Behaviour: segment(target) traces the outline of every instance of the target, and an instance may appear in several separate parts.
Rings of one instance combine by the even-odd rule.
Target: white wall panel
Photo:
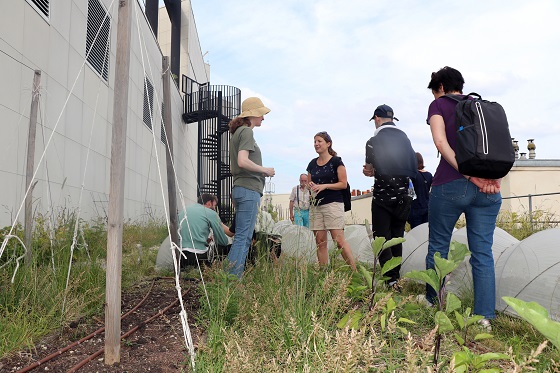
[[[82,111],[83,103],[74,96],[70,95],[64,116],[64,119],[59,126],[59,132],[63,132],[65,137],[70,140],[80,143],[84,141],[82,134],[83,130],[91,126],[83,121],[83,116]],[[84,143],[87,147],[87,142]]]
[[[59,33],[55,30],[51,28],[50,33],[48,49],[48,57],[49,57],[47,70],[51,78],[55,79],[59,83],[64,86],[69,86],[67,81],[68,77],[69,47],[67,40]],[[70,83],[70,88],[74,81],[73,79]]]
[[[26,78],[30,81],[26,84],[31,87],[33,79],[33,72],[27,68],[21,65],[5,54],[0,54],[0,66],[3,66],[0,70],[0,81],[4,88],[0,90],[0,107],[5,107],[12,111],[19,112],[20,110],[20,99],[24,94],[21,80]],[[27,98],[27,102],[31,102],[30,93],[30,87],[28,92],[24,93]],[[0,40],[0,48],[4,49],[7,45]],[[22,69],[26,69],[26,75],[22,74]],[[8,50],[7,53],[13,53]]]
[[[21,30],[23,25],[23,37],[24,35],[22,53],[25,57],[23,58],[34,68],[38,68],[45,71],[48,67],[50,30],[50,26],[34,9],[29,6],[25,8],[24,24],[20,25],[17,25],[16,30]]]
[[[0,1],[0,34],[3,40],[0,40],[0,47],[5,51],[3,43],[10,45],[14,50],[21,51],[23,48],[23,32],[14,32],[14,30],[21,30],[21,27],[24,23],[24,19],[25,9],[29,7],[24,1]]]

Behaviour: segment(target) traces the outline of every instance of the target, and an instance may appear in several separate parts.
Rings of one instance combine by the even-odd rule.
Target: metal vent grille
[[[154,90],[153,86],[149,80],[145,77],[144,86],[144,90],[143,113],[143,121],[148,128],[152,129],[153,105],[153,98]]]
[[[87,60],[93,69],[106,81],[108,81],[109,61],[109,47],[110,25],[110,19],[109,15],[99,0],[88,0],[88,7],[87,29],[86,42],[86,52]]]
[[[47,19],[49,18],[50,6],[50,1],[48,0],[27,0],[27,2],[33,6],[42,16]]]

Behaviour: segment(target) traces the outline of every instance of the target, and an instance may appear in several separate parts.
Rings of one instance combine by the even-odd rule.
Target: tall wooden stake
[[[24,238],[26,250],[25,259],[26,265],[30,265],[32,260],[32,229],[33,225],[32,218],[32,196],[33,188],[31,185],[33,181],[35,150],[36,128],[39,97],[39,88],[41,77],[41,70],[35,70],[34,74],[32,94],[32,99],[30,112],[27,153],[26,170],[26,187],[28,191],[25,201],[25,214]]]
[[[121,309],[122,243],[124,195],[127,113],[128,109],[128,91],[130,56],[130,22],[132,14],[133,0],[119,0],[116,59],[114,93],[111,157],[110,186],[108,214],[107,261],[106,275],[105,334],[105,364],[110,365],[120,362],[120,337],[121,327],[120,323]]]
[[[169,57],[164,56],[162,60],[163,76],[163,102],[164,106],[163,111],[164,126],[167,139],[166,143],[167,149],[166,153],[167,173],[168,197],[170,223],[171,241],[177,245],[179,244],[178,233],[178,226],[176,189],[175,178],[172,161],[173,155],[173,146],[172,125],[171,106],[170,83],[171,76],[170,71]],[[177,252],[178,267],[180,271],[180,251]]]

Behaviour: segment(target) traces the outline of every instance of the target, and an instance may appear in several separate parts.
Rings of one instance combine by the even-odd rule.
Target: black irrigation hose
[[[157,312],[152,316],[144,321],[140,323],[126,333],[121,336],[121,340],[127,337],[135,332],[140,328],[145,325],[150,323],[150,322],[166,313],[169,309],[177,305],[180,300],[177,299],[169,305],[164,309]],[[67,373],[73,373],[100,355],[104,352],[104,348],[101,348],[93,354],[84,359],[76,365],[71,368]],[[183,292],[182,297],[184,297],[188,292],[188,290]]]
[[[22,373],[27,372],[45,363],[67,351],[73,347],[83,342],[88,340],[101,333],[105,331],[105,327],[103,326],[87,336],[84,337],[77,341],[72,343],[61,349],[32,364],[17,371],[16,373]],[[123,315],[121,316],[121,320],[122,320],[140,307],[146,300],[150,294],[154,286],[155,282],[158,278],[154,278],[150,287],[150,288],[142,300],[133,308]]]

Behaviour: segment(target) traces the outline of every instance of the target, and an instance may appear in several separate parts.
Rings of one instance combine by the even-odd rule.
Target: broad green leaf
[[[383,246],[386,241],[385,237],[375,237],[372,243],[372,248],[375,256],[378,257],[383,248]]]
[[[434,255],[434,259],[436,271],[440,279],[442,279],[447,275],[457,268],[459,263],[454,262],[447,259],[441,258],[441,257],[438,252]]]
[[[465,323],[463,315],[462,315],[455,310],[454,312],[456,320],[458,324],[460,329],[463,329],[465,327]]]
[[[454,330],[454,327],[451,321],[445,313],[441,311],[437,311],[435,315],[435,322],[439,327],[439,331],[443,333],[449,331]]]
[[[498,373],[502,372],[502,370],[498,368],[492,368],[488,369],[483,369],[478,371],[478,373]]]
[[[415,324],[417,323],[409,319],[405,318],[399,318],[397,322],[398,323],[402,323],[400,322],[411,324]]]
[[[368,289],[368,287],[364,285],[349,285],[347,288],[348,292],[351,293],[358,293],[363,291],[367,289]]]
[[[467,372],[467,367],[466,365],[462,365],[460,366],[455,366],[455,373],[463,373]]]
[[[535,302],[527,302],[511,297],[502,297],[503,300],[510,306],[524,319],[532,325],[557,347],[556,348],[560,349],[560,323],[554,321],[549,318],[547,310]]]
[[[460,346],[463,346],[465,343],[464,339],[458,334],[456,333],[454,333],[454,336],[456,340]]]
[[[454,353],[453,356],[456,372],[464,372],[466,371],[466,367],[471,360],[472,356],[472,352],[471,354],[467,349],[467,351],[463,351],[457,352]],[[461,367],[465,367],[465,369],[460,370]]]
[[[393,257],[387,261],[383,266],[381,270],[381,273],[384,274],[400,265],[402,261],[402,257]]]
[[[457,242],[458,241],[452,241],[450,245],[450,249],[448,255],[448,259],[453,262],[457,263],[461,263],[469,254],[470,256],[470,252],[465,244]]]
[[[389,315],[396,309],[396,303],[392,297],[388,299],[385,309],[386,310],[386,314]]]
[[[440,289],[440,284],[439,279],[434,269],[421,270],[423,271],[414,270],[406,273],[404,277],[407,278],[423,281],[433,287],[437,293]]]
[[[508,355],[500,353],[494,353],[490,352],[492,353],[487,353],[480,355],[474,355],[473,360],[473,366],[478,369],[482,368],[485,364],[487,362],[491,360],[496,360],[509,359]]]
[[[406,239],[405,238],[397,237],[398,238],[393,238],[388,241],[385,242],[383,246],[383,249],[386,249],[402,243],[406,241]]]
[[[484,318],[484,316],[478,315],[473,315],[467,319],[467,326],[469,326],[476,323],[482,319]],[[470,309],[469,312],[470,314]]]
[[[386,320],[386,316],[384,313],[382,316],[381,314],[380,321],[382,331],[385,331]]]
[[[352,329],[358,329],[359,325],[359,321],[361,320],[363,316],[361,312],[356,310],[350,310],[341,320],[337,325],[338,328],[343,329],[348,326]]]
[[[446,303],[446,313],[450,313],[460,308],[461,306],[461,302],[458,297],[454,294],[449,292],[448,294],[447,292]]]
[[[359,271],[362,276],[368,287],[368,288],[372,288],[373,278],[372,272],[371,272],[362,265],[358,265],[358,267]]]

